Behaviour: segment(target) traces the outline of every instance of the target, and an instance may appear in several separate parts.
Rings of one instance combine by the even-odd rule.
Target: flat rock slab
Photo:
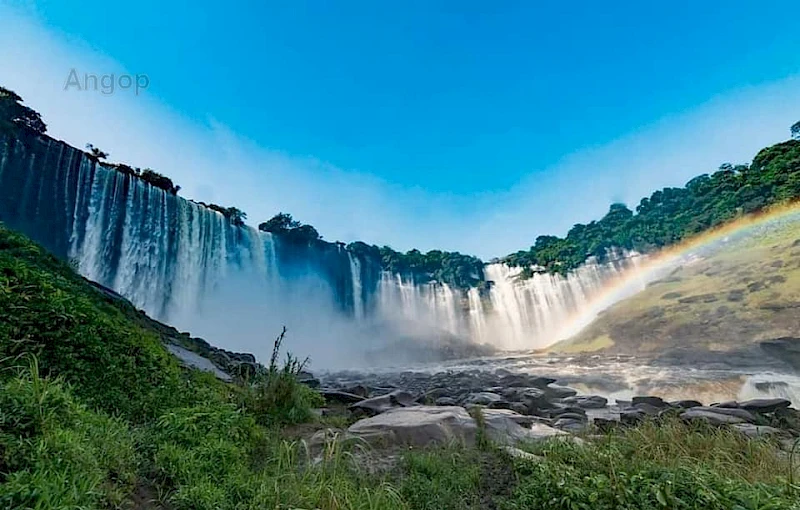
[[[750,412],[744,409],[738,408],[728,408],[712,407],[700,406],[691,408],[692,411],[703,411],[737,417],[749,423],[755,423],[756,417]]]
[[[768,437],[779,436],[786,436],[787,433],[779,429],[768,426],[761,426],[748,423],[744,423],[740,424],[735,424],[731,426],[733,430],[740,432],[750,438]]]
[[[705,421],[713,425],[729,425],[745,423],[747,421],[742,418],[725,414],[705,410],[701,410],[698,408],[693,408],[683,412],[680,416],[680,418],[686,421]]]
[[[474,444],[478,428],[476,422],[462,407],[452,406],[419,406],[390,409],[374,417],[360,420],[349,427],[348,432],[353,435],[364,439],[371,443],[390,445],[426,446],[432,444],[441,444],[453,441]]]
[[[606,407],[608,401],[605,397],[593,395],[591,396],[573,396],[562,399],[562,403],[578,407],[584,409],[600,409]]]
[[[210,360],[201,356],[196,353],[177,345],[171,343],[167,345],[168,350],[180,360],[183,365],[211,373],[221,380],[226,381],[232,381],[232,377],[218,367]]]

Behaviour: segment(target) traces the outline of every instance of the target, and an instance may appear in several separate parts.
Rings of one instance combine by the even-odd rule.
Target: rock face
[[[418,407],[395,408],[373,417],[360,420],[349,427],[348,432],[353,435],[364,439],[371,443],[398,445],[423,446],[436,443],[440,444],[456,441],[468,444],[474,444],[478,428],[476,422],[462,407],[450,406],[416,406]]]
[[[800,338],[790,337],[782,337],[774,339],[760,342],[759,345],[765,352],[787,363],[800,373]]]

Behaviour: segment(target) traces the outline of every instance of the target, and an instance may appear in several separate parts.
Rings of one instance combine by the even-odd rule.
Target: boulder
[[[744,419],[738,417],[705,410],[700,410],[697,408],[693,408],[683,412],[680,416],[681,419],[685,421],[704,421],[707,423],[714,425],[729,425],[745,423]]]
[[[608,401],[605,397],[594,395],[589,396],[573,396],[562,399],[561,403],[572,405],[584,409],[600,409],[606,407]]]
[[[787,433],[779,429],[768,426],[760,426],[749,423],[733,424],[731,428],[741,433],[750,438],[781,436],[787,435]]]
[[[791,404],[790,400],[779,398],[773,398],[769,399],[755,399],[742,402],[739,403],[739,407],[748,411],[759,413],[769,413],[774,412],[780,409],[788,408]]]
[[[666,408],[671,406],[661,398],[654,396],[637,396],[633,397],[631,405],[636,407],[640,404],[646,404],[653,407],[661,409]]]
[[[364,400],[364,397],[342,391],[329,389],[320,389],[319,392],[327,402],[336,402],[346,404],[352,404],[360,402]]]
[[[533,387],[543,389],[547,388],[550,385],[556,382],[556,379],[548,377],[536,377],[532,378],[527,378],[527,385]]]
[[[712,407],[700,406],[698,407],[691,408],[691,410],[712,412],[740,418],[746,422],[751,423],[755,423],[756,417],[747,410],[739,408],[730,408]]]
[[[577,395],[577,391],[571,388],[566,387],[562,386],[557,386],[549,385],[543,388],[545,396],[550,399],[561,399],[571,397]]]
[[[435,404],[438,406],[453,406],[457,405],[457,401],[453,398],[452,397],[442,396],[444,397],[440,397],[435,400]]]
[[[574,433],[583,432],[581,431],[585,430],[588,424],[584,421],[562,417],[554,422],[553,427],[562,430]]]
[[[487,434],[490,439],[495,442],[502,445],[512,445],[523,441],[527,442],[534,441],[538,441],[556,436],[565,435],[566,433],[552,427],[539,423],[531,423],[530,427],[520,425],[518,417],[504,413],[497,412],[506,410],[482,410],[484,426]]]
[[[371,416],[379,414],[398,407],[410,407],[418,405],[415,401],[415,396],[405,390],[396,390],[385,395],[362,400],[351,405],[349,409],[355,412],[361,412]]]
[[[702,406],[701,402],[694,400],[678,400],[680,401],[675,401],[668,403],[673,407],[681,409],[688,409]]]
[[[471,393],[464,401],[464,405],[478,405],[487,406],[493,403],[498,402],[502,400],[501,396],[495,393],[489,392],[479,392],[475,393]]]
[[[360,420],[349,427],[348,432],[373,444],[390,446],[403,445],[420,447],[435,444],[445,444],[453,441],[468,444],[474,444],[478,428],[476,422],[462,407],[452,406],[417,406],[390,409],[373,417]]]
[[[344,389],[345,392],[356,395],[366,398],[368,397],[370,392],[367,387],[361,384],[356,384],[358,385],[351,386]]]

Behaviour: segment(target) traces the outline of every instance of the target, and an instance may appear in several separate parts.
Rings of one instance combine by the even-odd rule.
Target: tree
[[[235,207],[228,207],[223,214],[227,217],[232,225],[237,226],[244,226],[244,221],[247,217],[247,214],[243,211]]]
[[[94,146],[90,143],[87,143],[85,147],[90,151],[90,156],[96,160],[107,159],[110,153],[105,152]]]
[[[791,126],[790,130],[792,139],[800,141],[800,121],[797,122]]]
[[[292,215],[287,213],[280,212],[266,222],[263,222],[258,225],[258,229],[264,232],[277,233],[291,229],[297,228],[301,226],[301,222],[293,220]]]
[[[23,100],[18,94],[4,87],[0,86],[0,127],[7,129],[11,129],[15,127],[22,127],[33,131],[39,134],[45,134],[47,127],[39,113],[32,109],[26,106],[21,104]]]

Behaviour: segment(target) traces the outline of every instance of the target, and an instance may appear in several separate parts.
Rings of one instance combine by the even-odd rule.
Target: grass
[[[789,475],[789,461],[770,442],[750,441],[719,430],[690,428],[678,423],[658,426],[651,424],[598,439],[581,446],[560,440],[526,447],[541,457],[537,462],[514,459],[484,439],[475,447],[452,446],[419,450],[371,451],[357,443],[332,441],[313,449],[306,441],[287,439],[286,431],[315,420],[311,408],[322,404],[318,395],[296,381],[305,363],[290,356],[281,364],[277,359],[284,335],[274,342],[274,355],[268,367],[244,374],[235,384],[222,383],[209,374],[180,368],[162,344],[159,330],[150,328],[129,305],[110,299],[29,240],[0,227],[0,507],[12,509],[168,509],[172,510],[327,509],[491,509],[700,508],[797,509],[797,487]]]

